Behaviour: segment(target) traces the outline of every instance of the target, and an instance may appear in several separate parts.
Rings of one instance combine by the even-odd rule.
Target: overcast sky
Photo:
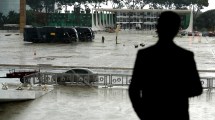
[[[209,4],[209,6],[204,8],[202,11],[204,12],[211,9],[215,9],[215,0],[208,0]]]

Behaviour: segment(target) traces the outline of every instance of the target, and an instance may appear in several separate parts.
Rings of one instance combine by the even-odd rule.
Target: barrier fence
[[[59,73],[53,73],[43,72],[45,73],[39,72],[41,73],[37,73],[29,75],[24,77],[24,81],[25,83],[38,84],[63,84],[80,85],[99,86],[107,87],[120,86],[127,86],[130,84],[131,76],[132,75],[124,74],[81,74],[75,75],[77,74]],[[201,80],[203,88],[206,89],[210,90],[214,88],[215,88],[215,77],[201,77]]]

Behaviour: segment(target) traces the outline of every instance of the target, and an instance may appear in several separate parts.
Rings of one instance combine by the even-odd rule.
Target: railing
[[[99,77],[97,84],[98,85],[106,87],[119,86],[128,86],[130,84],[131,76],[132,75],[118,74],[98,74],[98,79]]]
[[[77,75],[65,73],[51,73],[46,72],[42,73],[37,73],[28,75],[24,77],[24,81],[25,83],[38,84],[74,84],[83,85],[100,86],[108,87],[117,86],[126,86],[130,84],[131,75],[119,74],[81,74]]]
[[[215,83],[214,85],[215,81],[214,83],[215,79],[215,77],[201,77],[201,82],[204,89],[213,90],[211,89],[215,88]]]
[[[37,73],[25,76],[24,78],[24,82],[27,83],[36,84],[40,83],[38,84],[63,84],[80,85],[99,86],[107,87],[120,86],[127,86],[130,84],[131,76],[132,75],[122,74],[81,74],[77,75],[65,73],[53,73],[43,72],[45,73],[39,72],[41,73]],[[203,88],[206,89],[210,90],[214,88],[215,88],[215,77],[201,77],[201,80]]]

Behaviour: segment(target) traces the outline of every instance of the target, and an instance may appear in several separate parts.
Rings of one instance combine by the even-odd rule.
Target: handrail
[[[24,82],[34,84],[38,83],[41,84],[63,84],[80,85],[99,86],[109,87],[118,86],[127,86],[131,83],[130,82],[132,75],[128,74],[78,74],[60,73],[42,72],[38,73],[36,73],[28,75],[24,77]],[[201,80],[203,88],[206,89],[210,90],[214,88],[215,88],[215,77],[200,77]]]

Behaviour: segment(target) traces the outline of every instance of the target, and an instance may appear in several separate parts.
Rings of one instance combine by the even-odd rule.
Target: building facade
[[[108,27],[116,27],[116,25],[120,25],[121,27],[121,29],[127,29],[146,30],[153,30],[157,29],[155,28],[157,21],[158,18],[161,12],[165,11],[167,10],[151,9],[143,9],[139,10],[123,9],[94,9],[95,11],[92,18],[92,26],[94,30],[103,30]],[[184,29],[190,28],[191,25],[192,27],[193,22],[192,15],[192,11],[190,10],[171,10],[177,13],[181,16],[182,23],[181,24],[181,28]]]

